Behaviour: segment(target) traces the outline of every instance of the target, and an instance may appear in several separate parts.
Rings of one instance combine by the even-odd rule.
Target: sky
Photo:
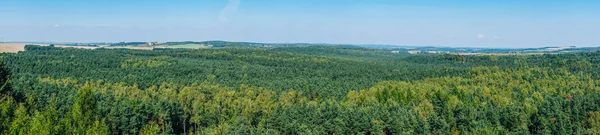
[[[139,41],[205,41],[212,40],[283,43],[374,44],[424,46],[474,47],[514,48],[556,46],[600,46],[600,1],[596,0],[0,0],[0,42],[14,41],[47,42],[106,42]]]

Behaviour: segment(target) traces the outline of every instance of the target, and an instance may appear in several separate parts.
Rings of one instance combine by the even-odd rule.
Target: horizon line
[[[241,41],[214,40],[195,41],[191,40],[183,40],[179,41],[115,41],[100,41],[84,42],[62,41],[0,41],[0,43],[31,43],[57,44],[59,43],[64,44],[68,44],[83,43],[81,44],[89,43],[87,44],[94,43],[114,43],[145,42],[147,43],[152,42],[161,42],[165,43],[172,42],[220,42],[241,43],[245,43],[268,44],[301,44],[324,45],[341,45],[364,46],[385,46],[406,47],[425,47],[448,48],[475,48],[498,49],[519,49],[536,48],[559,47],[587,48],[600,47],[600,45],[583,46],[569,45],[551,46],[529,47],[488,47],[466,46],[455,46],[455,47],[440,45],[409,45],[387,44],[380,44],[372,43],[374,44],[354,43],[326,43],[312,42],[314,43],[308,42],[263,42]]]

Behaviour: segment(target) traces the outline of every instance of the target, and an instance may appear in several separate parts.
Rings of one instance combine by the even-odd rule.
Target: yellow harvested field
[[[0,53],[8,52],[15,53],[20,52],[18,51],[22,51],[26,50],[24,48],[26,44],[24,43],[0,43]]]
[[[25,49],[25,45],[31,44],[29,43],[0,43],[0,53],[6,53],[4,52],[11,53],[16,53],[20,51],[24,51]],[[37,44],[35,45],[45,46],[49,46],[46,44]]]

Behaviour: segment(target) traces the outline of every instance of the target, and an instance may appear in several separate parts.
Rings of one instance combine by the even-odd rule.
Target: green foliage
[[[0,98],[0,129],[1,131],[5,131],[8,129],[11,122],[14,118],[13,115],[13,111],[16,107],[15,101],[14,101],[12,97],[1,95]]]
[[[585,121],[585,126],[586,128],[585,133],[588,134],[600,134],[600,112],[589,112]]]
[[[12,121],[12,122],[9,127],[8,132],[10,134],[28,134],[28,130],[30,127],[29,123],[30,117],[24,104],[20,104],[18,108],[15,110],[14,114],[14,118]]]
[[[127,69],[130,68],[154,68],[166,66],[170,65],[172,61],[168,61],[169,57],[167,56],[163,56],[161,57],[157,57],[146,60],[127,59],[122,62],[121,63],[121,68]]]
[[[239,134],[596,134],[600,133],[600,71],[594,70],[599,67],[600,53],[580,53],[555,55],[501,56],[417,55],[389,54],[383,50],[339,46],[279,47],[270,49],[232,48],[209,50],[194,50],[172,49],[148,51],[119,49],[113,50],[103,49],[93,50],[65,49],[50,47],[28,46],[27,51],[16,54],[3,54],[0,83],[4,85],[0,94],[0,132],[4,134]],[[243,46],[252,43],[236,43]]]

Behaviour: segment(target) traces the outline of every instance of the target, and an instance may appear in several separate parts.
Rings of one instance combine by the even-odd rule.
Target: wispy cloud
[[[495,36],[492,38],[496,39],[500,39],[500,37],[499,36]]]
[[[53,26],[53,27],[57,28],[61,26],[57,24]]]
[[[237,10],[240,4],[240,0],[229,0],[228,4],[221,10],[218,20],[221,22],[227,22],[229,18],[228,17],[232,14],[234,14]]]
[[[475,36],[479,39],[482,39],[486,37],[484,34],[478,34]]]

